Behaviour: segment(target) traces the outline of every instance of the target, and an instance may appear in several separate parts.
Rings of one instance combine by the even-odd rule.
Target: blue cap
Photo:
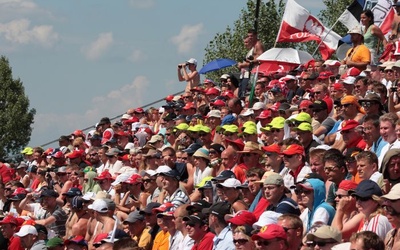
[[[213,181],[223,181],[230,178],[235,178],[236,180],[236,177],[234,173],[230,170],[223,170],[219,175],[211,179]]]
[[[189,147],[181,151],[188,153],[190,155],[194,154],[198,149],[202,147],[200,144],[196,143],[191,143],[193,144],[189,145]]]
[[[233,124],[233,123],[236,119],[236,117],[234,115],[230,114],[227,115],[223,118],[221,122],[221,126],[229,124]]]
[[[373,195],[380,196],[382,196],[382,191],[380,187],[379,187],[377,183],[371,180],[364,180],[360,182],[355,190],[349,190],[348,192],[351,196],[355,196],[363,198],[372,198]]]

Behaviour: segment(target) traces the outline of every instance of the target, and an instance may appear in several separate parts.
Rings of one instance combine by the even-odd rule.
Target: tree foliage
[[[205,62],[209,62],[218,58],[227,58],[232,59],[238,62],[243,61],[246,54],[248,52],[244,46],[243,40],[247,33],[248,29],[254,28],[256,4],[256,0],[248,0],[246,8],[242,9],[238,19],[234,22],[233,27],[228,26],[224,32],[216,34],[213,40],[211,40],[205,49]],[[273,0],[269,0],[265,3],[261,3],[259,12],[258,25],[258,37],[263,42],[265,50],[267,50],[273,47],[278,33],[285,6],[283,0],[281,0],[277,3]],[[213,79],[218,79],[223,73],[237,71],[238,69],[229,68],[222,71],[212,72],[207,74],[207,77]],[[280,43],[279,48],[286,45]]]
[[[2,56],[0,58],[0,158],[4,158],[13,154],[18,154],[21,149],[29,143],[32,130],[31,124],[33,124],[36,111],[35,109],[29,109],[29,99],[25,94],[23,84],[20,79],[13,79],[12,70],[6,57]]]
[[[345,10],[353,1],[354,0],[323,0],[324,4],[327,5],[325,9],[321,10],[318,16],[319,18],[325,26],[330,28],[331,27],[335,24],[334,28],[333,26],[333,31],[342,36],[345,36],[348,30],[342,23],[336,21],[338,20],[338,19]]]

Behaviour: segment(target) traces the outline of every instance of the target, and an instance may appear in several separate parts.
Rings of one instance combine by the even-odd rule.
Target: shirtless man
[[[109,214],[109,209],[107,204],[105,200],[103,199],[98,199],[93,202],[93,204],[89,205],[88,208],[93,211],[93,215],[95,220],[96,220],[96,225],[94,229],[94,231],[88,230],[87,231],[85,238],[85,240],[87,240],[89,244],[87,245],[92,246],[92,242],[94,238],[97,234],[103,233],[107,233],[113,230],[115,221]]]
[[[200,76],[196,68],[197,66],[197,60],[193,58],[190,58],[189,60],[182,64],[178,64],[177,70],[178,74],[178,78],[180,82],[185,81],[187,82],[186,89],[185,87],[185,92],[190,92],[191,89],[198,86],[200,82]],[[187,72],[186,66],[190,71],[191,72]]]
[[[392,22],[391,28],[391,32],[390,39],[392,40],[396,40],[394,39],[399,38],[400,34],[399,30],[400,16],[400,2],[396,1],[394,1],[393,7],[395,8],[397,16],[396,14]]]
[[[66,225],[66,239],[67,239],[71,236],[77,236],[79,235],[85,237],[87,230],[88,223],[90,216],[88,212],[87,208],[84,207],[84,201],[81,197],[77,196],[75,196],[74,198],[73,196],[71,203],[71,208],[73,213],[74,214],[68,218]]]

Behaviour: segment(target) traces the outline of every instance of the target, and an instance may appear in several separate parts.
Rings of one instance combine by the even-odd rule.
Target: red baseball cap
[[[228,98],[230,99],[234,97],[234,93],[232,91],[228,90],[223,92],[222,91],[221,96],[229,97]]]
[[[219,99],[218,99],[214,102],[210,103],[211,106],[222,106],[220,107],[225,106],[226,106],[226,103],[223,101]]]
[[[136,117],[134,116],[129,119],[123,121],[122,123],[125,124],[131,124],[137,122],[139,122],[139,119]]]
[[[72,159],[82,157],[82,154],[81,150],[76,150],[72,151],[69,155],[68,153],[67,158]]]
[[[304,151],[304,147],[297,144],[291,144],[293,145],[289,145],[285,150],[283,150],[282,154],[285,155],[292,155],[299,154],[304,155],[305,149]]]
[[[134,111],[134,113],[144,113],[144,112],[143,108],[139,107],[140,108],[136,108]]]
[[[271,89],[275,87],[277,85],[279,85],[280,87],[281,84],[279,80],[271,80],[266,87],[267,89]]]
[[[351,190],[355,190],[358,184],[353,181],[349,180],[342,180],[339,185],[338,189],[342,189],[347,191]]]
[[[279,108],[281,103],[280,102],[276,102],[276,103],[269,107],[268,109],[269,109],[275,112],[278,111]]]
[[[106,239],[108,237],[108,233],[99,233],[101,234],[96,234],[98,235],[94,238],[93,243],[94,244],[101,244],[102,242],[102,240]]]
[[[308,107],[314,103],[309,100],[302,100],[300,103],[299,108],[301,109],[306,108],[310,108]]]
[[[208,79],[206,79],[202,82],[205,84],[211,83],[212,84],[215,86],[215,84],[212,80]]]
[[[218,89],[214,88],[209,88],[206,93],[206,95],[219,95],[220,93],[220,91]]]
[[[344,90],[344,87],[342,83],[335,83],[332,85],[334,90]]]
[[[244,142],[240,139],[239,138],[235,140],[225,139],[226,142],[231,143],[237,146],[241,152],[243,150],[245,145],[244,146]]]
[[[152,211],[154,213],[158,213],[167,211],[168,209],[174,207],[174,205],[172,203],[168,202],[167,202],[156,208],[153,208]]]
[[[188,110],[189,109],[193,109],[191,108],[195,109],[194,103],[193,102],[190,102],[186,103],[186,104],[183,108],[183,109]]]
[[[19,187],[16,189],[15,190],[12,194],[12,196],[20,195],[23,194],[27,194],[27,192],[24,188],[20,187]]]
[[[199,87],[195,87],[189,90],[192,92],[196,92],[205,93],[205,90],[203,88]]]
[[[345,131],[350,130],[354,128],[355,128],[360,125],[357,121],[353,120],[347,120],[342,122],[342,127],[340,131]]]
[[[278,144],[274,143],[276,144],[272,144],[268,146],[263,146],[262,149],[263,150],[266,152],[271,153],[275,153],[280,154],[281,152],[281,148]]]
[[[16,218],[11,215],[7,215],[9,216],[4,217],[2,221],[0,221],[0,225],[7,224],[12,224],[16,225],[20,224],[18,223]]]
[[[127,132],[123,131],[119,131],[113,135],[116,137],[117,136],[124,136],[128,137],[130,134]]]
[[[85,136],[82,130],[76,130],[72,133],[71,134],[71,135],[78,136],[83,136],[84,137]]]
[[[138,174],[133,174],[129,179],[125,181],[125,183],[132,184],[142,183],[142,177]]]
[[[323,80],[327,79],[331,76],[333,76],[333,73],[330,71],[323,71],[325,72],[321,72],[318,77],[317,79],[319,80]]]
[[[355,77],[360,75],[361,73],[362,72],[358,69],[354,67],[352,67],[348,69],[345,73],[346,77],[349,76],[351,76]]]
[[[265,110],[263,110],[260,114],[260,115],[255,118],[257,119],[266,119],[271,117],[272,115],[271,110],[267,109]]]
[[[109,179],[113,179],[111,173],[108,171],[103,171],[100,175],[94,178],[94,180],[100,180]]]
[[[173,100],[174,96],[173,95],[169,95],[164,99],[169,102]]]
[[[241,226],[244,225],[253,225],[257,220],[254,214],[253,213],[246,210],[242,210],[233,215],[228,216],[227,220],[226,221],[235,225]]]
[[[276,238],[283,239],[287,239],[287,235],[283,227],[276,224],[272,224],[262,227],[260,230],[260,232],[252,236],[252,240],[257,240],[261,238],[267,240],[271,240]]]

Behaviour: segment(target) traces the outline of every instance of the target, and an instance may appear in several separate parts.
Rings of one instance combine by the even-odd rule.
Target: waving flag
[[[293,0],[288,0],[286,6],[281,25],[277,38],[277,42],[300,42],[315,41],[320,44],[319,49],[324,60],[329,59],[331,55],[335,52],[338,42],[341,37],[337,34],[324,26],[318,19],[310,14],[308,10],[298,4]]]
[[[374,24],[378,26],[382,31],[384,35],[391,31],[391,24],[393,20],[395,13],[394,8],[392,8],[392,2],[389,0],[378,0],[371,10],[374,15]],[[339,18],[339,21],[345,25],[349,30],[360,24],[360,16],[362,11],[368,7],[365,0],[354,0],[352,4],[347,8]]]

